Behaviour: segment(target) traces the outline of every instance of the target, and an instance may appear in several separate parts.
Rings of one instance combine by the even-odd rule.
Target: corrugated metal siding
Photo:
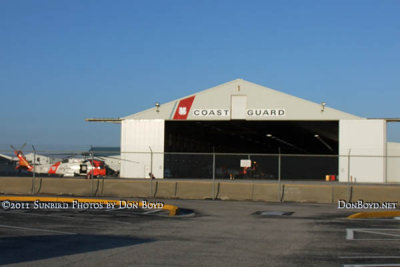
[[[388,142],[387,145],[387,157],[388,155],[387,162],[387,181],[391,183],[394,182],[399,183],[400,181],[400,143]]]
[[[163,178],[164,164],[164,158],[162,153],[164,152],[164,133],[165,125],[164,120],[123,120],[121,126],[121,172],[120,176],[124,178],[142,178],[149,177],[148,173],[150,172],[152,164],[153,173],[156,178]],[[151,159],[151,149],[153,152],[153,156]]]
[[[339,153],[341,156],[339,162],[339,182],[347,182],[349,175],[351,176],[354,182],[381,183],[385,181],[386,163],[385,157],[386,153],[386,122],[383,120],[340,120],[339,125]],[[350,150],[350,166],[348,165],[349,159],[343,155],[348,155]],[[350,169],[350,174],[348,173],[348,169]]]

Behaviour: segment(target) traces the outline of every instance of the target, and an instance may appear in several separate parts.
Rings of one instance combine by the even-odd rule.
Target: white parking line
[[[339,259],[356,260],[369,260],[370,263],[373,260],[379,260],[386,259],[384,260],[396,259],[400,259],[400,256],[343,256],[339,257]],[[365,264],[361,264],[357,263],[359,264],[344,264],[343,267],[362,267],[373,266],[377,267],[384,266],[396,266],[400,267],[400,263],[385,263]]]
[[[346,229],[346,240],[354,240],[354,229]]]
[[[338,257],[341,259],[400,259],[400,256],[340,256],[342,257]]]
[[[347,228],[346,231],[346,240],[400,240],[400,233],[399,234],[387,233],[389,231],[400,231],[399,229],[392,229],[372,228]],[[371,238],[365,239],[355,238],[354,235],[355,232],[359,232],[364,233],[377,235],[382,236],[386,236],[395,237],[397,238],[390,238],[392,239],[386,238],[387,239],[381,238]]]
[[[72,217],[60,215],[46,214],[27,213],[18,213],[18,215],[29,216],[45,217],[58,218],[65,220],[69,219],[70,220],[76,220],[87,221],[87,218],[83,217]],[[129,222],[119,221],[117,222],[120,224],[124,224],[128,225],[133,224]],[[106,212],[110,212],[114,211],[113,209],[108,209],[110,210],[103,210]],[[98,220],[96,219],[97,222],[107,222],[109,221],[102,220]]]
[[[394,266],[400,267],[400,264],[348,264],[350,265],[346,264],[342,266],[345,267],[360,267],[375,266],[375,267]]]
[[[394,234],[379,232],[372,231],[368,230],[369,231],[365,230],[360,232],[369,233],[381,235],[396,237],[400,237],[400,234]]]
[[[76,233],[68,232],[59,231],[46,229],[34,228],[22,227],[6,225],[0,225],[0,227],[4,228],[15,229],[23,230],[36,231],[44,232],[55,233],[61,234],[76,235]]]

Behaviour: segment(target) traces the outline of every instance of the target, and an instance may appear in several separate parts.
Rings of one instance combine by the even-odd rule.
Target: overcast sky
[[[400,0],[383,0],[247,1],[197,1],[98,1],[40,1],[0,0],[0,73],[1,105],[0,148],[13,144],[17,146],[25,142],[41,147],[48,146],[56,147],[97,145],[106,146],[118,146],[120,141],[120,125],[84,122],[86,117],[123,117],[154,106],[155,101],[164,103],[228,81],[240,78],[315,102],[326,101],[328,106],[364,117],[400,117]],[[400,141],[400,127],[390,127],[388,139]]]

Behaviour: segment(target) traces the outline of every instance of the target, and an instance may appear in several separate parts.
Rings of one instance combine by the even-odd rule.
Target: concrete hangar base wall
[[[346,181],[375,183],[390,182],[399,182],[400,171],[387,161],[386,120],[369,120],[280,92],[239,79],[233,81],[123,118],[121,124],[121,177],[130,178],[149,178],[150,172],[157,178],[164,178],[165,162],[164,152],[248,153],[277,154],[279,148],[283,154],[341,155],[335,166],[340,182]],[[275,140],[289,140],[290,146],[276,142],[265,142],[266,135],[272,135]],[[181,140],[185,135],[190,137],[184,140],[196,144],[184,150]],[[330,147],[329,151],[316,140],[316,134]],[[390,146],[392,152],[396,148],[395,144]]]

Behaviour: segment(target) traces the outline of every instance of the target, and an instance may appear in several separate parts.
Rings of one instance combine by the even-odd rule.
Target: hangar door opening
[[[217,179],[277,179],[280,171],[281,179],[324,180],[326,175],[338,175],[338,121],[252,121],[237,120],[233,121],[165,121],[165,161],[164,178],[211,178],[213,174],[213,155],[215,151],[215,171]],[[251,160],[251,167],[246,168],[241,165],[242,160]]]

